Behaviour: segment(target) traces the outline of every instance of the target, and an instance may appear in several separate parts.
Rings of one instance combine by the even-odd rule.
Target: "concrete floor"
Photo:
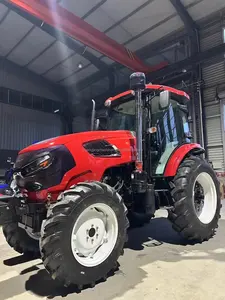
[[[136,229],[130,232],[129,244],[125,251],[125,255],[120,260],[120,269],[114,276],[109,278],[107,282],[98,284],[94,289],[87,289],[78,294],[67,289],[59,288],[55,282],[50,279],[46,271],[44,270],[40,260],[31,261],[27,261],[11,249],[6,244],[2,235],[0,235],[0,255],[2,263],[0,263],[0,300],[12,299],[17,300],[50,299],[60,299],[64,297],[68,300],[72,299],[81,300],[133,300],[137,299],[180,300],[225,300],[225,291],[224,293],[225,279],[225,209],[223,208],[222,215],[219,228],[216,236],[208,242],[194,246],[186,245],[182,239],[171,229],[170,223],[166,220],[164,211],[159,211],[156,218],[152,221],[150,225],[142,229]]]

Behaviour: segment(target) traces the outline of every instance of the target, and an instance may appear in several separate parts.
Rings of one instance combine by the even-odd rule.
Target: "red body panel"
[[[61,184],[48,189],[48,191],[42,191],[35,193],[31,193],[28,197],[32,200],[46,201],[47,192],[51,193],[54,200],[58,194],[76,183],[87,180],[93,180],[100,181],[104,173],[108,168],[132,162],[136,160],[135,143],[135,138],[130,131],[92,131],[90,132],[85,132],[62,136],[47,140],[37,144],[32,145],[20,151],[20,154],[41,149],[64,144],[72,154],[76,162],[76,166],[65,174],[61,182]],[[83,146],[83,143],[94,140],[100,140],[103,139],[116,146],[121,151],[121,157],[115,157],[105,158],[95,157],[88,153]]]
[[[76,166],[65,174],[60,184],[49,189],[33,193],[29,193],[29,199],[33,201],[46,201],[48,193],[51,193],[52,200],[56,200],[59,193],[67,189],[71,186],[80,182],[88,180],[93,180],[100,181],[105,171],[109,168],[136,161],[136,144],[135,137],[128,131],[94,131],[92,132],[87,132],[63,136],[46,141],[38,144],[32,145],[22,150],[20,153],[23,153],[50,147],[50,146],[64,144],[72,154],[76,162]],[[84,142],[101,139],[106,140],[117,147],[121,153],[121,157],[103,158],[95,157],[88,153],[83,146]],[[199,144],[185,144],[176,149],[169,160],[165,169],[164,177],[172,177],[176,175],[178,167],[186,155],[193,149],[203,149]]]
[[[199,144],[195,143],[191,144],[186,144],[181,146],[174,151],[167,164],[164,172],[164,176],[167,177],[173,177],[176,175],[178,167],[183,160],[184,158],[191,150],[196,149],[203,149]]]

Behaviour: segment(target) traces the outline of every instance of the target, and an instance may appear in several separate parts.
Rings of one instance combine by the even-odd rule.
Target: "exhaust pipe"
[[[136,169],[140,171],[141,173],[143,170],[143,145],[142,147],[143,136],[142,129],[143,131],[142,121],[143,117],[142,100],[142,91],[145,90],[146,80],[145,74],[137,72],[130,75],[130,90],[134,90],[135,96],[135,105],[136,125],[136,147],[137,151],[136,164]]]
[[[96,109],[95,111],[96,104],[95,100],[92,99],[92,105],[93,103],[92,107],[92,111],[91,122],[91,130],[92,132],[95,128],[95,121]]]
[[[148,184],[148,175],[143,165],[143,128],[142,124],[143,116],[143,108],[142,93],[145,89],[146,85],[146,78],[144,73],[138,73],[133,73],[130,77],[130,89],[134,90],[135,96],[135,104],[136,126],[136,150],[137,154],[136,158],[135,169],[132,175],[132,186],[134,193],[142,194],[144,213],[133,212],[133,216],[137,219],[144,221],[149,219],[150,217],[154,216],[155,210],[155,193],[153,184]]]

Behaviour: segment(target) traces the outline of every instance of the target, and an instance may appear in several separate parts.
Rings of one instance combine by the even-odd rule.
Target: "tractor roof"
[[[191,100],[190,99],[189,95],[185,92],[174,88],[162,85],[148,84],[146,86],[146,93],[149,90],[166,90],[170,92],[179,96],[181,96],[187,99],[187,100]],[[130,90],[123,92],[113,97],[108,98],[105,102],[109,100],[112,101],[117,100],[126,96],[131,95],[133,94],[133,90]]]

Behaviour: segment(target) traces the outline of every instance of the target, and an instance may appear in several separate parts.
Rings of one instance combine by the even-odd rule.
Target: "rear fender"
[[[188,154],[196,155],[200,155],[204,153],[205,151],[199,144],[195,143],[191,144],[187,144],[183,145],[178,148],[175,149],[167,163],[164,173],[164,177],[174,177],[176,174],[179,167],[181,163]]]

